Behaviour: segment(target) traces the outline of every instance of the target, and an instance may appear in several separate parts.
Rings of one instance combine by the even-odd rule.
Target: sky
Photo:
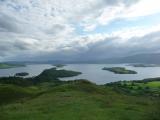
[[[93,60],[115,57],[146,53],[159,53],[160,51],[160,0],[0,0],[0,61],[10,61],[8,60],[22,61],[35,60],[33,61],[48,60]]]

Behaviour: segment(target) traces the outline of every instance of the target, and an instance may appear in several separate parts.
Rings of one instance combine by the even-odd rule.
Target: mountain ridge
[[[116,57],[96,60],[91,59],[85,60],[87,59],[81,60],[52,60],[36,61],[8,61],[4,63],[14,63],[18,64],[16,63],[23,64],[21,63],[26,64],[24,63],[31,64],[101,64],[99,63],[103,64],[108,63],[108,64],[112,64],[129,63],[137,63],[154,64],[160,64],[160,53],[147,53],[143,54],[139,54],[127,56],[121,57]]]

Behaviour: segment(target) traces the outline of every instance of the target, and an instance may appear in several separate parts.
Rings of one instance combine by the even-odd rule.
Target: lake
[[[111,82],[113,82],[121,80],[140,80],[145,78],[149,78],[160,77],[160,67],[136,67],[128,66],[124,64],[69,64],[71,65],[64,66],[63,69],[79,71],[84,73],[78,76],[65,78],[61,78],[61,80],[67,80],[82,79],[86,79],[91,81],[97,84],[103,84]],[[104,67],[125,67],[127,69],[133,70],[138,72],[138,74],[115,74],[112,72],[104,70],[101,69]]]
[[[160,77],[160,67],[136,67],[128,66],[124,64],[68,64],[68,65],[58,69],[63,69],[77,71],[82,72],[82,74],[74,77],[60,78],[62,80],[67,80],[82,79],[86,79],[91,81],[97,84],[103,84],[111,82],[113,82],[121,80],[140,80],[145,78],[149,78]],[[30,65],[25,66],[27,67],[22,67],[6,69],[0,69],[0,76],[12,76],[16,73],[21,72],[27,72],[29,73],[29,77],[38,75],[45,69],[55,67],[49,64],[34,64]],[[138,72],[138,74],[115,74],[111,72],[104,70],[101,69],[104,67],[124,67],[127,69],[133,70]]]
[[[48,69],[54,67],[52,65],[48,64],[29,64],[31,65],[27,65],[24,67],[20,67],[5,69],[0,69],[0,77],[7,76],[14,76],[15,73],[26,72],[30,74],[26,77],[31,77],[39,75],[44,69]]]

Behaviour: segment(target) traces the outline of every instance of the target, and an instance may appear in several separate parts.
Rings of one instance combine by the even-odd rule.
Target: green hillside
[[[44,89],[44,92],[36,96],[28,98],[28,93],[25,99],[21,100],[5,105],[0,106],[0,117],[3,120],[159,120],[160,116],[159,107],[160,109],[160,102],[158,98],[147,97],[143,96],[138,96],[126,95],[122,93],[115,92],[112,87],[106,86],[98,86],[94,84],[81,80],[83,81],[68,82],[65,84],[53,87],[49,84],[45,83],[35,87],[36,90],[40,89],[40,90]],[[24,88],[29,90],[30,88]]]
[[[52,69],[48,69],[43,72],[38,76],[34,78],[27,78],[27,79],[16,77],[0,78],[0,120],[159,120],[160,116],[160,89],[159,78],[153,79],[148,79],[141,81],[130,82],[124,81],[117,82],[104,85],[97,85],[86,80],[79,80],[63,82],[59,81],[58,77],[68,76],[78,74],[78,72],[72,71],[60,70]],[[44,79],[42,82],[41,75]],[[51,76],[54,78],[51,81]]]

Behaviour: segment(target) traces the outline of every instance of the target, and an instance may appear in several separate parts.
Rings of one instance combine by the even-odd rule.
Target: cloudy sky
[[[76,60],[99,59],[118,56],[125,56],[134,54],[147,53],[160,52],[160,0],[0,0],[0,61],[11,60]]]

